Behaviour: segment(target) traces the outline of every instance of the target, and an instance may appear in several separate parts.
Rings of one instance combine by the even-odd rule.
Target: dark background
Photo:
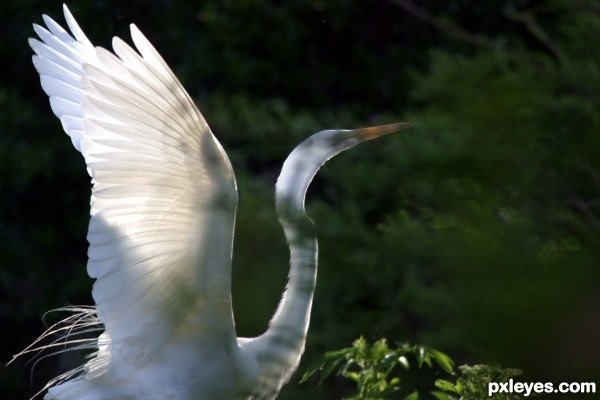
[[[309,193],[308,212],[316,222],[320,241],[320,271],[306,353],[298,371],[314,368],[324,351],[348,346],[358,336],[426,344],[446,352],[459,363],[487,363],[523,369],[525,381],[587,381],[600,377],[600,173],[600,3],[583,0],[406,1],[398,0],[360,1],[94,1],[71,1],[70,8],[93,44],[109,47],[112,35],[129,40],[128,25],[134,21],[169,63],[197,103],[231,159],[238,178],[240,196],[234,258],[233,294],[239,336],[258,335],[264,330],[283,289],[288,267],[287,247],[273,211],[273,185],[284,158],[303,137],[326,128],[351,128],[406,120],[418,123],[414,129],[366,144],[332,161],[321,171]],[[0,364],[4,364],[43,332],[43,312],[70,304],[91,304],[91,281],[85,273],[90,184],[83,163],[51,111],[31,62],[27,40],[44,12],[63,24],[60,2],[35,0],[0,3],[0,55],[4,71],[0,78]],[[0,392],[5,399],[26,399],[70,365],[67,356],[42,359],[33,370],[25,357],[0,371]],[[347,389],[340,381],[298,383],[299,373],[282,392],[280,399],[341,398]]]

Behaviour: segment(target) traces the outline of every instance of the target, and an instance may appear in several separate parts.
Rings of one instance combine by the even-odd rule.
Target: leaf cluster
[[[425,366],[431,369],[435,366],[448,374],[453,373],[453,361],[445,354],[437,350],[421,345],[400,344],[395,348],[390,348],[385,338],[380,339],[370,345],[365,338],[359,337],[350,347],[325,353],[324,360],[318,368],[306,372],[302,378],[301,383],[306,381],[319,371],[321,383],[335,371],[337,375],[351,380],[356,383],[357,393],[351,397],[345,397],[349,400],[382,400],[397,396],[402,387],[400,375],[398,369],[410,370],[415,367],[419,369]],[[418,399],[418,393],[415,391],[405,397],[407,399]]]
[[[335,375],[355,382],[356,389],[352,395],[343,399],[350,400],[382,400],[393,399],[416,400],[430,398],[438,400],[475,400],[488,398],[488,382],[505,382],[521,374],[520,370],[482,364],[472,365],[462,365],[455,369],[453,360],[447,355],[438,350],[422,345],[399,344],[391,349],[383,337],[370,344],[362,337],[354,341],[351,347],[326,352],[320,365],[304,374],[300,383],[306,382],[316,373],[320,374],[320,385],[335,372]],[[430,369],[434,368],[449,378],[438,378],[429,382],[429,390],[425,392],[407,386],[402,380],[403,372],[413,369],[420,370],[424,367]],[[523,398],[520,394],[500,393],[493,398],[499,400],[514,400]]]
[[[481,364],[475,365],[462,365],[458,367],[459,372],[454,382],[441,379],[436,381],[435,385],[446,392],[449,400],[457,398],[461,400],[478,399],[489,398],[488,385],[491,382],[506,382],[510,379],[521,375],[521,371],[513,368],[508,368],[504,369],[494,366]],[[518,393],[502,392],[494,395],[494,400],[514,400],[523,399],[524,397]]]

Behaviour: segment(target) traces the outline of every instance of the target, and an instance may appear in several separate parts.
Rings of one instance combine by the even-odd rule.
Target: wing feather
[[[98,314],[110,339],[111,357],[117,358],[120,363],[141,361],[163,346],[178,328],[210,325],[221,337],[235,341],[229,294],[229,279],[233,222],[237,197],[232,168],[226,155],[193,102],[162,58],[135,25],[131,25],[131,35],[137,51],[118,38],[113,39],[114,54],[102,48],[94,48],[65,6],[65,16],[71,35],[50,17],[44,16],[47,29],[40,26],[34,28],[41,40],[31,39],[30,44],[36,54],[33,59],[44,90],[48,94],[53,112],[59,117],[65,130],[84,157],[93,182],[87,272],[95,281],[93,292]],[[206,316],[206,308],[217,303],[224,314]]]

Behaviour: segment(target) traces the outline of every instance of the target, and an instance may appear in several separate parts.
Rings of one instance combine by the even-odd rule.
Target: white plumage
[[[96,341],[79,346],[96,349],[95,355],[81,368],[52,382],[45,398],[89,400],[114,399],[224,399],[273,399],[295,370],[304,347],[316,277],[317,246],[311,222],[304,213],[304,195],[316,171],[330,157],[365,140],[403,128],[405,123],[350,131],[321,131],[299,145],[285,162],[276,190],[278,214],[291,248],[291,270],[287,291],[266,333],[255,339],[236,338],[231,305],[230,271],[237,192],[233,170],[224,151],[193,102],[167,65],[134,24],[130,30],[137,52],[117,37],[112,40],[115,54],[91,44],[65,5],[64,12],[71,35],[50,18],[43,16],[47,27],[33,26],[41,41],[30,38],[34,63],[53,110],[78,151],[82,153],[93,182],[87,274],[96,279],[92,291],[96,309],[78,309],[79,314],[65,321],[68,327],[105,330]]]

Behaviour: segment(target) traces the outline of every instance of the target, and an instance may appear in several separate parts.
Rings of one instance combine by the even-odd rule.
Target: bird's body
[[[71,34],[47,16],[43,16],[48,29],[33,25],[42,42],[31,38],[30,43],[36,54],[33,60],[52,107],[77,150],[83,155],[93,183],[87,272],[95,281],[92,293],[96,307],[79,309],[61,326],[51,328],[47,334],[62,333],[76,346],[96,351],[85,365],[52,381],[45,399],[68,400],[140,399],[173,400],[207,399],[216,400],[274,399],[296,368],[304,349],[317,273],[317,243],[311,220],[303,212],[306,190],[316,172],[330,157],[359,143],[406,126],[399,124],[348,131],[321,131],[300,144],[286,160],[276,186],[276,208],[291,250],[290,279],[282,300],[265,333],[257,338],[236,338],[231,302],[231,262],[237,193],[233,171],[226,154],[187,93],[154,48],[133,24],[130,29],[137,52],[116,37],[113,41],[115,55],[90,43],[65,5],[64,12]],[[97,339],[74,340],[78,331],[98,331]]]
[[[242,348],[232,351],[229,344],[223,341],[215,340],[204,333],[191,329],[187,332],[177,332],[163,348],[139,365],[126,364],[126,368],[121,368],[86,379],[78,379],[65,382],[49,389],[46,399],[76,399],[80,400],[105,399],[153,399],[157,400],[176,399],[225,399],[238,400],[250,398],[258,378],[259,366],[254,357]]]

